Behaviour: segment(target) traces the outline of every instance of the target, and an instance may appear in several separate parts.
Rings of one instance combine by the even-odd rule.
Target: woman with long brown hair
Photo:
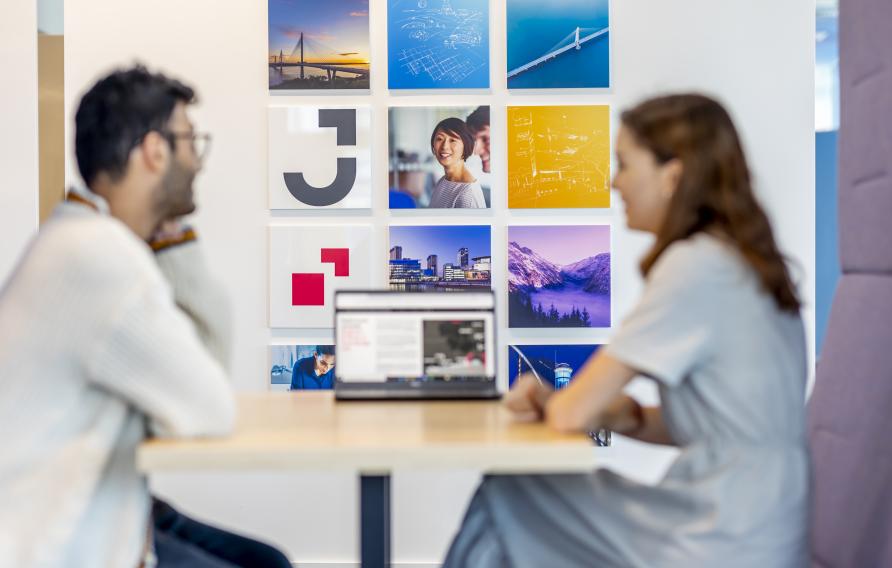
[[[616,146],[619,167],[613,183],[623,199],[629,228],[654,233],[655,242],[640,264],[646,280],[645,291],[608,346],[598,351],[580,370],[569,386],[555,393],[531,377],[522,377],[506,398],[506,404],[519,420],[544,420],[554,429],[572,433],[604,428],[647,442],[677,446],[681,453],[658,485],[644,486],[602,469],[590,475],[487,477],[478,489],[444,565],[449,566],[485,566],[786,567],[807,565],[807,524],[810,470],[805,431],[806,344],[796,292],[766,216],[753,194],[750,175],[735,127],[721,104],[701,95],[673,95],[649,100],[623,113]],[[637,375],[657,381],[662,404],[644,408],[622,390]]]

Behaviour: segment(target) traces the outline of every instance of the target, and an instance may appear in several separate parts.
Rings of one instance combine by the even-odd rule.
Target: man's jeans
[[[153,499],[152,517],[153,521],[155,554],[158,568],[292,568],[291,564],[281,552],[266,544],[200,523],[180,513],[166,503],[158,499]]]

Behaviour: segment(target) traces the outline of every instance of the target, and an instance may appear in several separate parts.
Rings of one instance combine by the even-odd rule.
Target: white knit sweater
[[[149,248],[123,224],[108,215],[103,202],[98,212],[78,204],[64,203],[44,226],[0,294],[0,508],[0,564],[12,566],[127,568],[137,566],[144,546],[149,515],[149,496],[145,479],[135,470],[135,449],[149,431],[161,436],[194,436],[222,434],[230,430],[234,421],[234,401],[224,370],[202,345],[191,322],[174,304],[170,286],[163,278]]]

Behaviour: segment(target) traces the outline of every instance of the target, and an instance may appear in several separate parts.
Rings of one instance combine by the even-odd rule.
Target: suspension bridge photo
[[[608,0],[566,0],[551,8],[543,15],[539,0],[508,0],[507,13],[508,34],[507,81],[509,89],[538,88],[606,88],[610,86],[609,7]]]
[[[269,0],[269,50],[268,54],[269,86],[271,90],[348,89],[369,89],[370,61],[368,3],[362,0],[332,0],[322,3],[312,0]]]

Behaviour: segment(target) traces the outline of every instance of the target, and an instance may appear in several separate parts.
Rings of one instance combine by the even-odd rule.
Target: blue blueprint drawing
[[[489,88],[489,27],[488,0],[388,0],[388,85],[390,89],[452,89]]]

